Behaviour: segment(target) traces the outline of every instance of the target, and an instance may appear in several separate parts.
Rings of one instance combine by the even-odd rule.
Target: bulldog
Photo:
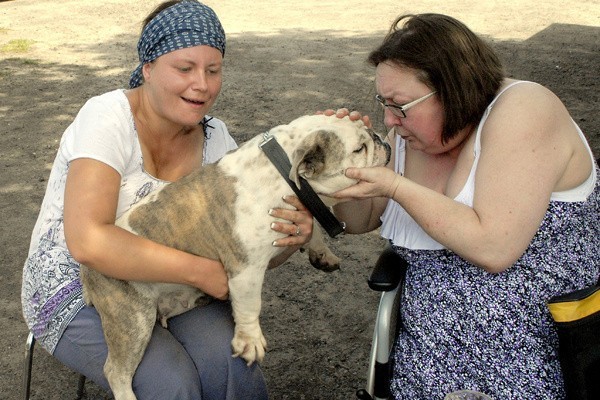
[[[300,117],[288,124],[275,127],[266,134],[258,135],[214,164],[208,165],[152,193],[136,204],[115,222],[118,226],[155,241],[190,253],[221,261],[228,275],[229,294],[235,326],[232,348],[233,355],[242,357],[248,364],[263,361],[266,344],[259,322],[263,279],[270,260],[284,250],[271,244],[282,235],[270,229],[269,209],[291,207],[281,199],[294,191],[259,147],[266,135],[274,137],[286,153],[292,166],[289,179],[299,185],[300,178],[304,178],[328,207],[337,201],[328,195],[357,182],[345,176],[345,168],[380,166],[387,164],[390,158],[390,146],[361,122],[320,115]],[[108,357],[103,369],[116,400],[136,399],[130,383],[141,360],[157,319],[165,326],[168,318],[182,313],[206,300],[207,296],[194,287],[176,284],[124,281],[110,278],[82,265],[81,272],[84,299],[88,305],[93,305],[101,316],[104,333],[108,347]],[[332,270],[337,268],[340,260],[325,246],[320,229],[315,229],[312,238],[307,246],[311,263],[321,269]]]

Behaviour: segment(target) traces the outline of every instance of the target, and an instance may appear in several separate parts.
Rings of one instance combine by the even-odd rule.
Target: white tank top
[[[392,241],[394,245],[412,249],[437,250],[446,248],[429,236],[404,209],[396,202],[391,199],[381,217],[382,223],[380,230],[381,236]],[[510,84],[499,93],[487,108],[477,128],[474,149],[474,161],[465,185],[454,200],[470,207],[473,206],[475,187],[475,175],[481,151],[481,132],[495,102],[508,88],[521,83],[536,83],[524,81],[517,81]],[[586,200],[593,190],[597,179],[596,169],[592,167],[592,172],[586,181],[577,187],[566,191],[552,193],[550,201],[577,202]],[[405,155],[405,141],[397,135],[396,140],[396,158],[394,168],[396,172],[404,173]],[[593,154],[581,130],[573,120],[573,122],[581,138],[588,150],[593,163],[595,162]]]

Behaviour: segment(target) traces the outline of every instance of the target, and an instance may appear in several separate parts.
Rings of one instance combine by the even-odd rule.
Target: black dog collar
[[[300,177],[300,189],[289,177],[291,168],[291,164],[287,155],[276,139],[271,135],[265,132],[263,141],[259,146],[263,151],[304,205],[311,212],[313,216],[332,238],[345,231],[345,224],[339,221],[317,195],[310,185],[304,178]]]

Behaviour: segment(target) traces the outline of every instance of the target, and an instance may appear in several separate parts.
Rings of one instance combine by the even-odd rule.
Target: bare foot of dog
[[[246,361],[248,366],[255,362],[261,363],[265,354],[267,344],[259,326],[258,331],[258,335],[253,335],[243,332],[236,327],[235,334],[232,341],[233,357],[241,357]]]

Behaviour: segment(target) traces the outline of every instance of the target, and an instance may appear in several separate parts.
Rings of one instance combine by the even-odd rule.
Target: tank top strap
[[[537,84],[535,82],[519,80],[511,83],[501,90],[487,107],[479,123],[476,133],[476,137],[474,149],[476,161],[477,162],[480,153],[481,145],[481,134],[484,125],[494,105],[503,93],[512,87],[518,84],[526,83]]]
[[[537,84],[535,82],[525,81],[515,81],[508,85],[499,92],[487,107],[477,127],[475,141],[473,150],[474,160],[467,180],[464,186],[457,196],[453,199],[471,207],[473,206],[474,192],[474,183],[477,167],[481,152],[481,136],[484,125],[493,107],[502,94],[510,88],[518,84],[525,83]]]

